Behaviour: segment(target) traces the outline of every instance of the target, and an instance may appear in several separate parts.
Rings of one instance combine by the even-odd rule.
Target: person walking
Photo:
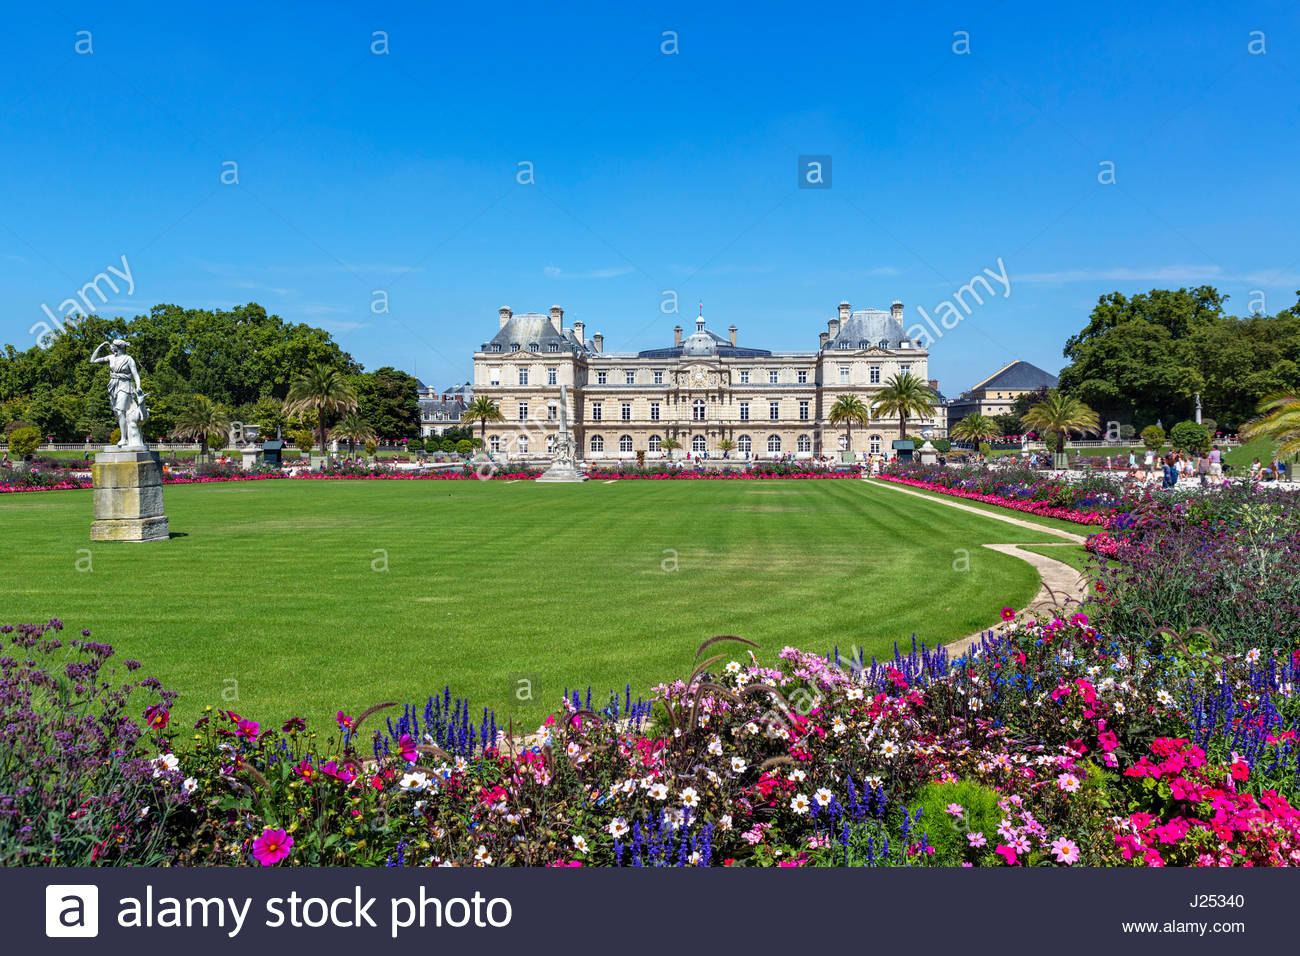
[[[1209,455],[1209,474],[1211,477],[1218,478],[1222,476],[1222,453],[1216,443],[1213,447]]]
[[[1201,453],[1198,457],[1196,463],[1196,471],[1199,477],[1200,486],[1204,488],[1208,486],[1208,482],[1211,471],[1211,464],[1210,460],[1205,453]]]

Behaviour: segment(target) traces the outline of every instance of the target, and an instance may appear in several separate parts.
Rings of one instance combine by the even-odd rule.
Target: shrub
[[[1154,451],[1158,451],[1164,445],[1166,438],[1166,434],[1164,429],[1158,425],[1149,425],[1141,431],[1141,441],[1145,447]]]
[[[371,440],[365,443],[365,449],[367,456],[373,458],[375,455],[378,447],[375,441]]]
[[[978,447],[980,454],[987,456],[991,451],[991,445],[987,442],[981,442]]]
[[[1177,452],[1192,453],[1201,453],[1209,451],[1211,446],[1211,436],[1209,431],[1202,425],[1192,421],[1184,421],[1173,426],[1169,433],[1169,440],[1172,448]]]
[[[309,429],[304,428],[293,431],[290,436],[296,448],[303,453],[310,453],[314,450],[315,436]]]
[[[939,453],[944,454],[948,453],[951,449],[951,441],[945,438],[931,438],[931,443]]]
[[[19,458],[23,458],[33,453],[42,441],[42,436],[36,428],[29,426],[19,428],[10,433],[8,440],[9,451],[12,456]]]
[[[1127,423],[1120,426],[1119,433],[1120,438],[1125,441],[1132,441],[1136,434],[1136,430],[1133,425]]]
[[[455,443],[455,450],[461,454],[468,454],[472,452],[474,445],[469,439],[461,439]]]
[[[443,439],[439,445],[439,450],[445,453],[454,453],[456,450],[456,442],[451,439]]]

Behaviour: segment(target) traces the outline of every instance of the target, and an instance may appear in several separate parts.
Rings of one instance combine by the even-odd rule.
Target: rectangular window
[[[768,375],[768,380],[769,384],[778,384],[779,374],[777,370],[769,370]]]
[[[493,367],[489,369],[490,377],[490,385],[496,386],[500,384],[500,369],[497,367]]]
[[[749,370],[740,370],[740,384],[749,384],[750,380],[750,374]]]
[[[650,419],[653,421],[660,421],[660,402],[652,402],[650,405]]]
[[[557,385],[557,368],[547,368],[547,385]]]
[[[597,385],[603,385],[607,384],[607,372],[601,371],[597,373]]]
[[[911,365],[907,363],[900,364],[900,372],[904,374],[910,373]]]
[[[739,403],[739,417],[741,421],[749,421],[749,402],[743,401]]]
[[[881,379],[881,367],[878,365],[871,365],[869,371],[869,384],[879,384]]]
[[[797,373],[797,380],[798,384],[807,384],[807,370],[799,370]]]
[[[592,421],[602,421],[602,404],[599,402],[592,402]]]
[[[527,367],[522,367],[518,369],[518,384],[521,386],[527,386],[529,383],[529,373]]]
[[[625,374],[625,384],[630,386],[635,384],[635,371],[627,371]]]
[[[840,384],[849,384],[851,371],[849,366],[839,366],[839,378]]]
[[[809,401],[805,400],[799,402],[799,419],[803,421],[809,420],[810,414],[810,405]]]
[[[780,403],[776,401],[771,401],[769,404],[769,420],[778,420],[780,413]]]
[[[621,419],[624,421],[630,421],[632,416],[632,405],[629,403],[621,403]]]
[[[528,417],[528,405],[525,401],[518,403],[518,419],[521,421],[526,421]]]
[[[655,385],[662,385],[664,380],[664,374],[662,370],[655,370],[653,373],[653,381]]]
[[[489,438],[489,448],[492,453],[498,453],[500,450],[500,438],[494,435]]]
[[[549,421],[555,421],[558,417],[558,409],[556,405],[549,405],[548,408],[547,417]]]

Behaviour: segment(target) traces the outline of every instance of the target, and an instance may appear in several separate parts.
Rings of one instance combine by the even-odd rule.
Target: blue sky
[[[558,303],[617,350],[661,346],[703,306],[711,328],[739,325],[741,343],[776,349],[811,348],[842,298],[860,309],[904,301],[910,326],[987,268],[1010,279],[932,346],[931,373],[951,395],[1016,357],[1058,371],[1064,339],[1082,325],[1100,294],[1209,283],[1230,294],[1229,310],[1247,312],[1258,289],[1270,314],[1295,303],[1300,283],[1296,172],[1300,143],[1300,21],[1293,4],[1125,4],[897,4],[532,5],[453,9],[446,5],[234,4],[188,9],[66,4],[8,14],[0,89],[0,341],[29,347],[34,324],[125,255],[135,289],[121,281],[100,314],[137,314],[160,302],[211,308],[256,301],[287,319],[325,326],[366,366],[397,365],[438,386],[470,377],[470,352],[496,332],[498,307],[540,311]],[[832,156],[830,189],[797,189],[799,155]],[[238,184],[222,184],[223,163],[238,163]],[[666,289],[677,293],[680,313],[663,313]],[[90,31],[91,53],[77,53],[78,31]],[[519,183],[521,163],[532,163],[534,183]],[[376,290],[386,292],[389,312],[375,312]]]

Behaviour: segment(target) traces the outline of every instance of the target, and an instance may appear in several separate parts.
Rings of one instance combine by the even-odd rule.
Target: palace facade
[[[555,305],[546,313],[515,314],[508,308],[499,309],[499,331],[474,354],[473,395],[492,399],[506,419],[486,426],[486,448],[496,456],[545,459],[559,423],[560,385],[567,386],[567,417],[582,459],[632,459],[641,451],[649,459],[665,457],[661,442],[671,435],[680,445],[676,456],[723,458],[720,442],[731,442],[729,457],[765,459],[835,455],[844,448],[845,428],[828,423],[830,410],[840,395],[855,394],[868,406],[891,375],[907,371],[927,381],[928,351],[909,339],[903,325],[903,305],[896,301],[889,310],[854,310],[844,301],[820,335],[816,350],[777,351],[740,345],[738,326],[731,325],[725,337],[707,328],[702,315],[689,335],[675,326],[671,346],[634,352],[606,351],[601,333],[588,334],[581,320],[565,326],[563,309]],[[858,453],[891,453],[891,441],[900,437],[897,419],[881,418],[853,428],[853,449]],[[942,406],[933,417],[909,421],[909,435],[930,427],[938,437],[947,433]]]

